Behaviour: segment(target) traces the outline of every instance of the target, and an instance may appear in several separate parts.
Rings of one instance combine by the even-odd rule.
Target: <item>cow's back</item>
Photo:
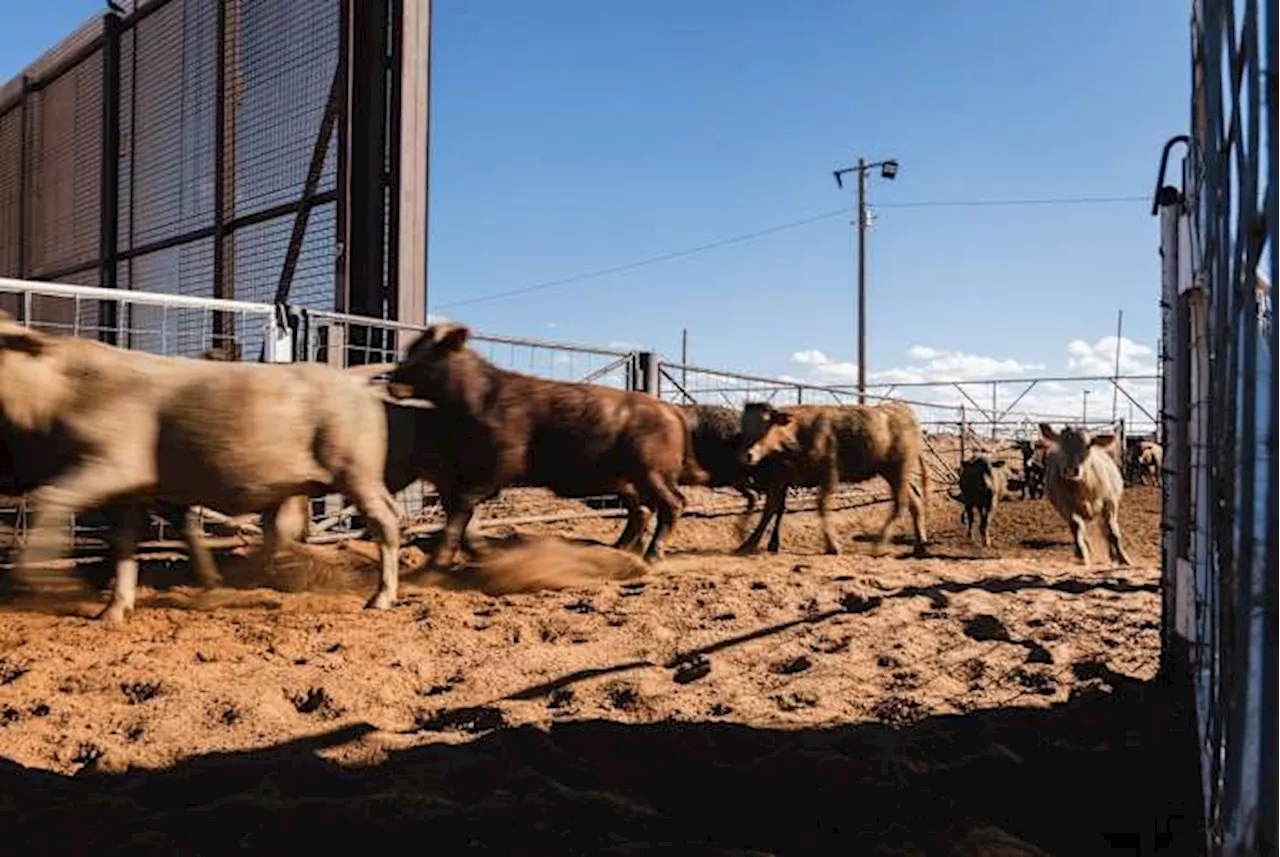
[[[890,468],[914,460],[919,454],[922,439],[918,423],[909,408],[897,402],[885,402],[872,406],[856,406],[833,409],[833,417],[839,450],[841,476],[843,481],[857,481],[881,474]]]

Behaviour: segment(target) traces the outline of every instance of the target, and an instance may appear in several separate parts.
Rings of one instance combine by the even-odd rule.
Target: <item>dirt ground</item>
[[[821,556],[816,514],[787,515],[780,554],[737,559],[735,517],[686,517],[678,523],[669,560],[651,570],[601,549],[510,537],[510,528],[491,528],[497,560],[449,579],[408,574],[399,606],[382,614],[360,609],[373,588],[376,548],[367,542],[294,549],[282,560],[275,586],[199,592],[187,586],[181,565],[145,567],[137,613],[118,630],[88,620],[104,595],[39,608],[0,605],[0,821],[9,850],[209,854],[285,847],[415,845],[528,854],[639,853],[665,846],[689,854],[1100,854],[1195,853],[1196,773],[1182,703],[1152,683],[1159,651],[1158,488],[1128,489],[1120,518],[1135,567],[1076,566],[1066,526],[1043,500],[1011,501],[999,507],[990,551],[969,544],[955,503],[937,495],[930,506],[931,557],[911,558],[905,515],[892,554],[873,559],[867,537],[887,511],[880,505],[838,513],[844,556]],[[621,520],[522,526],[521,533],[613,541]],[[990,850],[998,836],[1015,836],[1044,850]],[[422,564],[422,550],[408,548],[406,568]],[[237,583],[234,558],[223,558],[229,582]]]

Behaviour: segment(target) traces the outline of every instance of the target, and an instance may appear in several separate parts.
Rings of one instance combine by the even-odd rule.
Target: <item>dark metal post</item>
[[[681,363],[682,367],[681,376],[681,386],[683,390],[687,390],[688,340],[688,333],[687,328],[682,329],[681,354]]]
[[[237,103],[242,89],[238,70],[227,68],[232,58],[238,55],[239,31],[240,27],[239,0],[217,0],[217,16],[215,94],[214,232],[213,237],[213,289],[215,298],[234,299],[234,237],[228,232],[227,224],[235,216],[236,140]],[[213,346],[229,347],[235,354],[235,317],[225,312],[214,312],[213,317]]]
[[[650,351],[641,351],[638,355],[641,391],[654,396],[658,396],[658,362],[657,355]]]
[[[864,158],[859,158],[857,166],[858,180],[858,209],[857,218],[858,252],[857,280],[858,294],[857,354],[858,374],[858,403],[865,406],[866,372],[866,299],[865,276],[866,184],[866,166]]]
[[[31,148],[29,142],[30,118],[29,120],[31,83],[29,77],[24,74],[21,79],[19,129],[20,142],[18,212],[18,251],[17,256],[18,278],[25,279],[28,275],[27,233],[29,216],[28,203],[30,195],[30,166]],[[31,324],[31,319],[23,317],[24,324]]]
[[[100,210],[99,243],[99,285],[104,288],[117,288],[119,139],[120,65],[120,17],[113,13],[103,15],[102,70],[101,104],[102,108],[100,184],[99,202]],[[111,344],[118,344],[119,310],[117,301],[99,301],[98,339]]]

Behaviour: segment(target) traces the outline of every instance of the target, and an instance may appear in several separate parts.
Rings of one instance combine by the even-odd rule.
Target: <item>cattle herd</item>
[[[221,583],[193,508],[206,507],[231,516],[261,512],[263,540],[252,561],[267,571],[282,543],[302,536],[307,497],[344,493],[361,513],[380,551],[380,580],[365,607],[383,610],[397,602],[401,532],[393,495],[419,479],[435,486],[447,521],[430,563],[446,570],[477,547],[472,541],[474,509],[508,486],[543,487],[563,497],[618,496],[628,515],[614,548],[640,552],[651,512],[656,514],[656,530],[642,553],[648,562],[660,561],[687,501],[680,486],[732,487],[745,497],[749,516],[764,495],[763,516],[736,551],[754,554],[771,522],[769,551],[777,551],[789,487],[816,487],[825,551],[841,552],[829,516],[829,499],[838,485],[883,477],[891,488],[889,513],[874,540],[881,554],[905,505],[913,524],[915,553],[927,550],[926,501],[931,492],[922,428],[908,405],[887,400],[875,405],[783,407],[749,402],[742,410],[702,405],[675,406],[645,393],[533,377],[498,368],[468,347],[468,328],[450,322],[430,326],[411,344],[400,363],[342,368],[313,363],[244,363],[213,350],[199,359],[158,356],[80,338],[47,334],[0,315],[0,491],[29,494],[35,510],[26,543],[13,566],[16,588],[32,594],[65,584],[65,575],[47,570],[64,552],[67,515],[96,509],[107,518],[116,580],[102,619],[119,623],[134,609],[137,576],[136,547],[149,510],[179,522],[198,582],[209,588]],[[985,546],[998,502],[1012,492],[1046,497],[1070,527],[1079,561],[1090,561],[1085,524],[1100,521],[1114,561],[1129,564],[1116,514],[1125,482],[1114,453],[1115,436],[1041,424],[1038,441],[1022,443],[1023,468],[1015,477],[1005,462],[978,455],[963,462],[954,498],[962,503],[971,535],[976,520]],[[1142,448],[1140,464],[1159,477],[1159,446]]]

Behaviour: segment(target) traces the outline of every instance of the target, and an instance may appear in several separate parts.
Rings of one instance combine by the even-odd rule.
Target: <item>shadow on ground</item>
[[[0,821],[10,853],[209,854],[315,849],[429,848],[435,854],[468,848],[507,854],[681,853],[686,854],[1037,854],[1032,850],[968,850],[963,842],[994,835],[980,829],[990,825],[1054,855],[1196,854],[1199,841],[1198,783],[1189,712],[1182,699],[1159,687],[1107,673],[1110,692],[1093,692],[1049,709],[1005,709],[924,720],[902,729],[863,723],[822,730],[768,730],[713,721],[630,725],[607,721],[560,722],[548,729],[506,728],[499,708],[444,711],[420,725],[422,730],[470,733],[465,744],[438,743],[393,752],[383,764],[354,770],[319,759],[314,750],[355,740],[373,727],[358,725],[268,749],[197,757],[160,772],[97,773],[90,758],[78,776],[64,777],[0,761]]]

